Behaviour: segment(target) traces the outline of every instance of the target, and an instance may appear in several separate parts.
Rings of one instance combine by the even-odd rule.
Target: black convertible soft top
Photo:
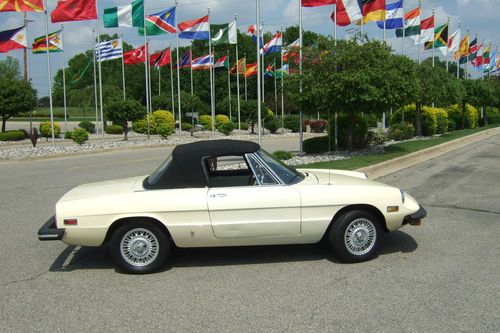
[[[154,183],[149,183],[149,177],[144,180],[144,187],[150,189],[198,188],[208,186],[208,182],[203,164],[203,157],[210,157],[232,155],[242,155],[260,150],[260,146],[256,143],[247,141],[233,140],[211,140],[179,145],[173,149],[171,162],[156,179]]]

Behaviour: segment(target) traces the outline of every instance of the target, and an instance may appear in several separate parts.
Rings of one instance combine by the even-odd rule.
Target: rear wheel
[[[169,239],[162,229],[150,222],[130,222],[117,229],[112,236],[110,244],[111,250],[111,255],[117,267],[128,273],[142,274],[151,273],[159,269],[165,262],[170,252],[171,245]]]
[[[376,217],[372,214],[366,211],[360,210],[353,210],[347,212],[336,218],[330,230],[328,237],[330,247],[334,255],[338,258],[346,262],[360,262],[372,259],[375,256],[378,249],[380,236],[380,227]]]

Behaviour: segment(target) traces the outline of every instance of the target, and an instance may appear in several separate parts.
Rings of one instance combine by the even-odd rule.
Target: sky
[[[492,42],[493,49],[500,44],[499,20],[500,0],[422,0],[422,19],[429,17],[435,8],[435,26],[443,24],[450,18],[449,34],[457,30],[459,20],[461,24],[462,37],[468,27],[472,36],[477,33],[479,44],[484,38],[485,44]],[[210,7],[210,23],[223,23],[232,21],[237,13],[238,27],[241,31],[246,31],[249,25],[256,23],[256,0],[178,0],[177,17],[178,22],[201,17],[207,14]],[[97,20],[64,23],[64,53],[50,54],[52,75],[66,63],[73,56],[93,47],[92,28],[97,31]],[[276,32],[282,27],[298,25],[299,19],[299,0],[260,0],[260,12],[264,32]],[[312,8],[303,8],[303,28],[324,35],[333,35],[334,27],[330,17],[335,5]],[[28,55],[28,72],[39,97],[48,95],[47,60],[44,54]],[[45,33],[44,13],[28,13],[28,44]],[[107,34],[122,33],[124,41],[137,47],[144,43],[144,37],[138,36],[135,28],[121,28],[105,29],[101,24],[100,31]],[[23,13],[0,12],[0,31],[16,28],[23,24]],[[173,0],[144,0],[146,14],[154,13],[175,5]],[[176,41],[175,35],[151,36],[151,51],[166,48],[171,41],[175,47]],[[394,31],[386,30],[386,41],[391,44],[394,52],[400,54],[403,47],[403,41],[395,36]],[[99,14],[106,8],[129,4],[132,0],[98,0]],[[364,27],[364,31],[372,39],[383,39],[383,31],[372,22]],[[336,36],[340,39],[347,38],[360,29],[358,26],[352,25],[348,27],[338,27]],[[411,38],[405,38],[404,43],[405,54],[416,60],[418,51]],[[22,50],[14,50],[7,53],[0,53],[0,61],[9,56],[17,58],[22,65]],[[405,13],[418,6],[418,0],[404,0]],[[49,17],[49,33],[61,29],[61,24],[52,24]],[[48,14],[56,7],[57,0],[48,0]],[[422,59],[432,56],[432,51],[424,51],[422,47],[420,54]],[[189,45],[189,40],[180,40],[181,46]],[[437,50],[436,55],[442,56]]]

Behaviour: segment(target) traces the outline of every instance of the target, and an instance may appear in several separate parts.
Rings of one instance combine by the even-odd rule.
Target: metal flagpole
[[[162,67],[158,66],[158,95],[161,96],[161,68]]]
[[[211,105],[212,127],[212,136],[214,139],[215,135],[215,115],[214,94],[214,84],[213,86],[214,77],[212,76],[213,70],[212,50],[211,39],[211,33],[210,28],[208,33],[209,35],[208,43],[209,49],[209,63],[210,63],[209,67],[210,85],[211,101]],[[207,7],[209,23],[210,21],[210,8],[208,8]],[[209,25],[210,27],[210,22]]]
[[[384,19],[383,24],[383,42],[385,45],[386,39],[386,19]]]
[[[446,71],[449,72],[449,63],[448,46],[449,38],[447,39],[446,52]],[[450,20],[450,16],[448,16],[448,22],[447,20],[448,28],[448,34],[449,36]]]
[[[260,71],[261,67],[260,54],[260,0],[256,0],[256,19],[257,41],[256,53],[257,63],[257,107],[258,119],[257,123],[258,127],[258,144],[262,146],[262,134],[261,103],[261,80]]]
[[[98,65],[99,87],[99,105],[100,109],[101,125],[101,136],[103,142],[104,140],[104,130],[103,103],[102,84],[102,80],[101,59],[100,38],[100,17],[101,16],[97,15],[97,42],[99,46],[98,47]],[[99,1],[96,1],[96,12],[99,13],[99,10],[98,5]]]
[[[179,57],[179,34],[178,31],[176,35],[177,51],[177,79],[178,99],[178,112],[179,132],[179,137],[181,134],[181,129],[180,131],[181,125],[181,106],[180,85],[180,78]],[[177,13],[178,5],[178,1],[176,0],[175,3],[176,11],[175,20],[175,24],[177,30],[177,23],[178,11]]]
[[[468,80],[468,60],[469,54],[466,54],[466,59],[464,73],[464,79]],[[466,32],[466,36],[470,35],[469,34],[469,27],[467,27]],[[470,42],[468,46],[467,44],[467,49],[469,50]],[[467,52],[469,53],[471,52]]]
[[[299,0],[299,54],[299,74],[302,75],[302,58],[303,54],[302,53],[303,43],[302,20],[302,2],[303,1]],[[299,146],[300,148],[299,153],[301,156],[304,154],[303,149],[303,117],[302,106],[299,106]],[[301,95],[302,93],[302,79],[300,79],[299,87],[299,91]]]
[[[237,39],[236,46],[236,63],[237,91],[237,104],[238,124],[238,130],[241,131],[241,119],[240,100],[240,94],[239,75],[240,75],[239,70],[239,62],[238,45],[238,41]],[[237,14],[235,14],[235,23],[237,26]]]
[[[231,96],[231,92],[230,79],[230,75],[229,56],[229,50],[227,50],[227,57],[228,65],[227,72],[228,86],[228,90],[229,108],[229,117],[231,123],[232,121],[232,115]]]
[[[193,77],[193,73],[192,66],[190,66],[190,82],[191,94],[192,98],[194,94]],[[193,126],[194,124],[194,112],[193,105],[191,105],[192,123]],[[192,58],[192,43],[190,46],[190,54]]]
[[[406,17],[404,11],[404,0],[402,4],[403,15],[403,19],[402,36],[402,55],[406,54],[405,53],[404,46],[405,37],[406,33]],[[419,2],[419,7],[420,5],[420,0]]]
[[[274,86],[275,104],[275,111],[276,115],[278,111],[278,107],[277,90],[277,83],[276,72],[277,74],[276,65],[276,61],[275,59],[273,64],[274,68]]]
[[[54,146],[55,145],[54,122],[53,110],[52,87],[52,79],[50,59],[49,51],[48,32],[48,20],[47,5],[47,1],[45,1],[45,8],[44,12],[45,16],[45,26],[46,48],[47,64],[48,76],[47,74],[48,84],[49,101],[50,111],[51,134],[52,145]]]
[[[335,20],[334,25],[334,45],[337,46],[337,4],[335,4],[335,9],[334,16]]]
[[[94,46],[93,55],[93,69],[94,89],[95,110],[96,127],[95,125],[96,130],[96,134],[99,134],[98,121],[99,121],[98,112],[97,88],[97,81],[96,83],[97,78],[96,71],[96,55],[95,48]],[[96,40],[95,37],[95,31],[93,27],[92,29],[92,38],[94,44]]]
[[[174,92],[173,73],[173,63],[172,59],[171,40],[169,43],[170,61],[170,76],[171,90],[172,108],[172,114],[175,115],[175,105]],[[177,63],[178,65],[178,60]]]
[[[146,58],[145,60],[147,64],[148,74],[148,82],[149,102],[149,109],[152,114],[152,84],[151,67],[149,53],[149,44],[150,40],[148,36],[146,50]]]
[[[281,121],[282,135],[284,132],[284,79],[283,60],[283,46],[282,49],[280,56],[281,58]],[[281,25],[280,30],[282,34],[282,39],[283,37],[283,25],[282,27]]]
[[[66,87],[65,72],[66,62],[65,58],[64,41],[64,26],[62,23],[61,26],[62,38],[63,52],[62,50],[63,56],[63,96],[64,114],[65,132],[67,132],[67,104]]]
[[[432,66],[434,69],[435,65],[435,32],[433,32],[432,47]],[[433,8],[432,7],[432,11],[433,21],[434,19],[435,13],[435,9]]]
[[[150,139],[150,119],[149,98],[149,91],[148,62],[147,60],[149,56],[148,53],[147,32],[146,25],[146,21],[144,17],[144,23],[143,27],[144,31],[143,37],[144,36],[145,58],[145,79],[146,91],[145,89],[146,97],[147,119],[148,128],[147,135],[148,139]]]
[[[460,50],[460,42],[462,41],[459,41],[459,48],[457,52],[458,54],[456,62],[457,67],[457,71],[456,76],[457,74],[457,79],[459,79],[460,67],[460,59],[461,55]],[[459,20],[458,22],[458,29],[459,31],[461,27],[461,23]]]
[[[122,47],[122,59],[121,63],[122,67],[122,78],[123,96],[124,101],[126,98],[126,94],[125,77],[125,68],[124,64],[123,47],[123,34],[120,34],[120,36]]]
[[[263,48],[265,44],[264,43],[264,37],[262,34],[262,47],[260,44],[260,39],[258,39],[257,43],[259,46],[257,47],[260,47],[262,59],[262,66],[261,64],[262,72],[262,101],[264,104],[265,100],[265,63],[264,52]],[[263,21],[261,21],[261,27],[260,27],[263,31]]]
[[[23,49],[23,53],[24,71],[24,80],[27,81],[28,81],[28,47],[27,47]],[[24,18],[23,22],[26,27],[26,34],[28,34],[28,25],[27,12],[24,12],[23,14]],[[30,133],[32,133],[32,129],[30,126]]]
[[[244,54],[245,61],[245,65],[244,82],[244,91],[245,101],[247,101],[247,84],[246,67],[246,51]]]

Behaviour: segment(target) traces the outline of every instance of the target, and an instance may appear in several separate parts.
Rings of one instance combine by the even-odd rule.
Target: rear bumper
[[[64,228],[57,228],[56,223],[55,216],[53,216],[39,229],[38,234],[38,239],[41,241],[57,240],[61,240],[63,238],[65,230]]]
[[[421,206],[420,205],[420,209],[416,212],[412,214],[405,216],[404,220],[403,221],[403,225],[409,224],[412,225],[421,225],[421,221],[427,214],[426,210]]]

